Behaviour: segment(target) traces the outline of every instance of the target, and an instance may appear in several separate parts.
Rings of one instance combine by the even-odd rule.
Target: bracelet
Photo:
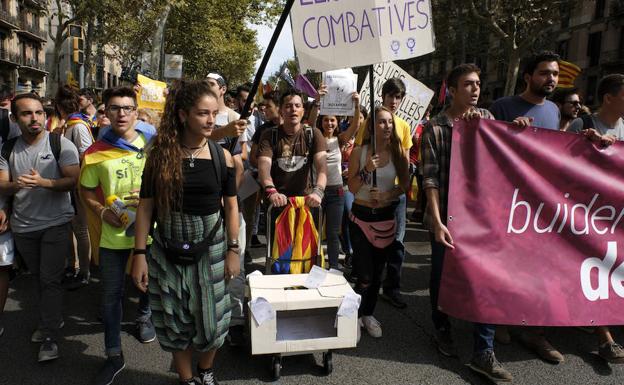
[[[234,252],[235,254],[240,255],[240,249],[238,247],[234,248],[228,247],[227,250],[228,251]]]
[[[104,213],[107,209],[108,210],[110,209],[107,207],[103,207],[101,211],[100,212],[100,218],[102,222],[103,220]]]
[[[273,187],[274,188],[265,189],[265,191],[267,198],[268,198],[274,194],[278,192],[278,190],[277,189]]]
[[[135,248],[133,251],[133,255],[146,255],[147,253],[147,249],[139,249]]]
[[[264,187],[265,192],[266,191],[271,189],[275,189],[275,186],[273,185],[268,185]]]
[[[319,186],[314,186],[312,193],[314,193],[319,196],[319,197],[322,201],[324,197],[324,188],[323,188]]]

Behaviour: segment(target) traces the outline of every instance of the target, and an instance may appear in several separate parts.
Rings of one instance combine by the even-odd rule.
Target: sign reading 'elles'
[[[293,37],[301,72],[312,70],[318,72],[334,69],[366,65],[415,57],[435,51],[430,0],[297,0],[292,9],[291,14]]]

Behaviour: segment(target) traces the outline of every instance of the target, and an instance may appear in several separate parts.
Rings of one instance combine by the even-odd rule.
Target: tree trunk
[[[52,80],[50,84],[48,84],[47,91],[50,95],[54,95],[60,86],[61,84],[60,64],[61,54],[62,45],[64,40],[63,37],[63,33],[59,25],[56,32],[55,37],[53,40],[54,47],[52,53],[52,66],[51,70],[50,79]]]
[[[161,61],[161,56],[164,44],[164,34],[166,22],[171,9],[171,4],[167,4],[167,5],[161,14],[158,19],[158,26],[154,32],[152,39],[152,47],[150,65],[150,69],[152,76],[152,78],[161,80],[162,76],[162,71],[160,71]]]
[[[510,96],[515,94],[515,89],[519,70],[520,60],[520,53],[518,48],[512,47],[510,50],[508,58],[508,66],[507,71],[506,82],[504,90],[504,96]]]

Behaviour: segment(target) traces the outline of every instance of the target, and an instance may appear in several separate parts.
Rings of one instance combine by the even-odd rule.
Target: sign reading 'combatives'
[[[317,72],[340,68],[366,65],[415,57],[435,51],[430,0],[296,0],[291,12],[293,38],[301,71],[313,70]]]

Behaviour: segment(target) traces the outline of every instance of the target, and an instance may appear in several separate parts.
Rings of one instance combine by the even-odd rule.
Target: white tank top
[[[395,167],[392,161],[392,157],[390,156],[388,163],[384,166],[376,170],[377,187],[380,192],[386,192],[392,190],[395,185],[395,181],[397,176]],[[371,185],[363,184],[355,195],[355,199],[366,201],[371,201],[370,194]],[[362,148],[360,160],[360,171],[365,168],[368,151],[368,145],[364,145]]]

